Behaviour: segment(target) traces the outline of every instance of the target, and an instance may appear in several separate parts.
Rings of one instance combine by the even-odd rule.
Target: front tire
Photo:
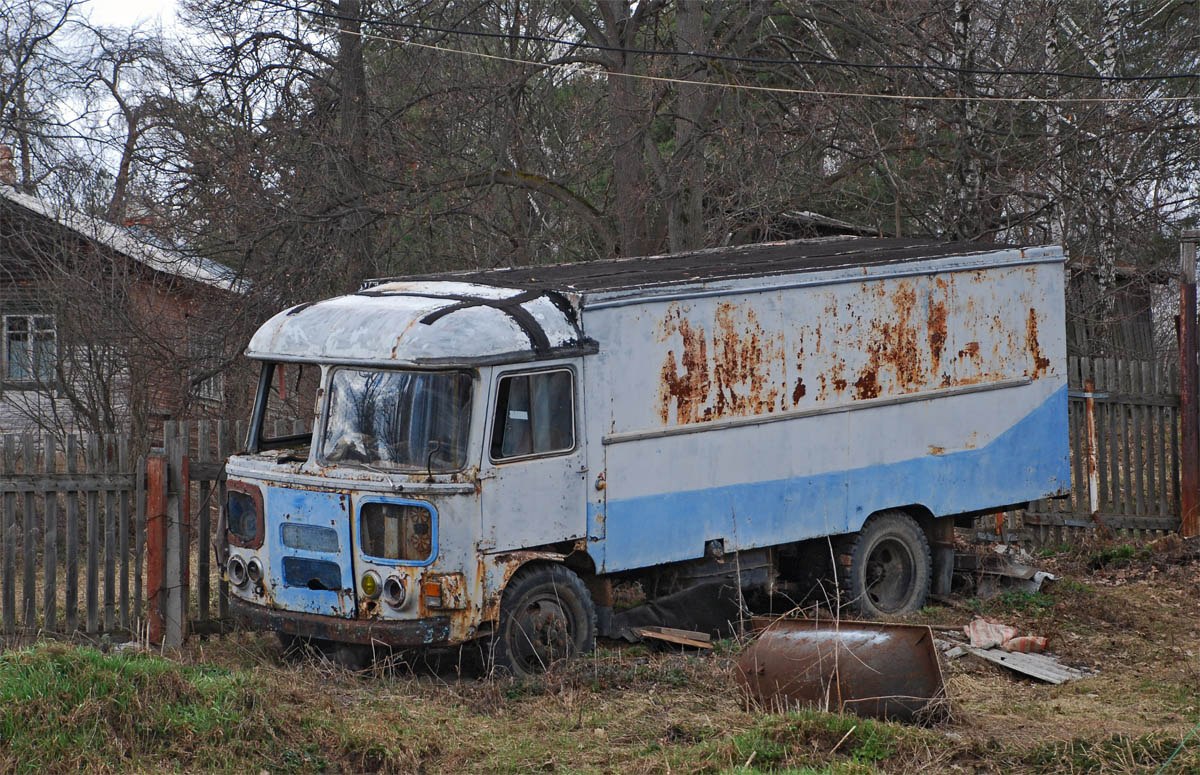
[[[903,511],[885,511],[872,516],[853,538],[848,551],[850,563],[844,574],[843,590],[850,594],[849,604],[865,618],[904,615],[914,613],[924,606],[929,593],[932,570],[931,552],[924,531],[912,517]]]
[[[504,591],[501,603],[499,623],[493,639],[492,658],[494,667],[519,677],[543,672],[554,662],[592,651],[595,645],[596,617],[593,602],[587,588],[576,574],[563,565],[527,565],[516,572]]]

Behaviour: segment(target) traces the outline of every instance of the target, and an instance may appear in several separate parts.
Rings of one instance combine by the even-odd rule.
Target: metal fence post
[[[1197,243],[1200,238],[1200,230],[1185,230],[1181,236],[1180,255],[1180,305],[1179,318],[1181,447],[1180,452],[1181,534],[1188,537],[1200,534],[1200,423],[1197,400],[1197,310],[1196,265]]]

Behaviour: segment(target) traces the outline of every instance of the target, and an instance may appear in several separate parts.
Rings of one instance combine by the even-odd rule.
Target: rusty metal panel
[[[856,530],[873,511],[920,503],[936,514],[951,514],[1030,500],[1066,490],[1069,485],[1062,253],[1045,250],[944,258],[924,264],[836,270],[828,275],[738,281],[709,292],[616,300],[584,299],[584,327],[602,346],[587,368],[591,442],[602,436],[606,500],[592,505],[589,518],[603,568],[613,571],[702,556],[706,542],[722,538],[728,551]]]
[[[782,619],[773,621],[757,620],[758,636],[739,656],[737,676],[750,695],[773,711],[800,705],[834,712],[850,711],[859,715],[909,721],[944,696],[944,685],[930,627],[872,622],[796,620]]]

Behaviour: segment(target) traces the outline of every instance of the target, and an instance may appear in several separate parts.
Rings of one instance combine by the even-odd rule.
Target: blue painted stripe
[[[821,536],[857,531],[871,512],[911,504],[922,504],[939,517],[1032,500],[1068,491],[1071,486],[1066,386],[983,448],[915,458],[901,462],[785,479],[655,495],[607,502],[603,538],[592,544],[593,557],[605,571],[612,572],[701,557],[706,540],[723,537],[727,550],[767,546]],[[589,527],[596,527],[596,506],[589,507]]]

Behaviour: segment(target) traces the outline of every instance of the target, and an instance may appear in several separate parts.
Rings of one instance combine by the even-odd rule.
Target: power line
[[[996,96],[920,95],[838,91],[765,86],[717,81],[706,81],[612,71],[603,71],[605,75],[652,82],[800,96],[873,99],[904,102],[960,102],[966,99],[983,103],[1040,104],[1088,104],[1198,101],[1200,96],[1160,96],[1150,95],[1126,97],[1042,97],[1030,96],[1012,97]],[[540,62],[407,40],[368,33],[355,32],[362,39],[393,43],[404,46],[521,65],[542,70],[567,70],[578,72],[585,68],[575,63]],[[327,26],[320,28],[332,32],[346,32],[334,27]]]
[[[832,59],[778,59],[706,52],[660,49],[628,48],[554,37],[451,28],[385,19],[364,19],[316,9],[297,6],[277,0],[260,0],[263,4],[306,15],[340,21],[353,21],[365,24],[424,32],[490,39],[515,40],[552,44],[577,49],[655,57],[678,58],[682,57],[705,60],[771,66],[839,67],[850,69],[889,71],[934,72],[961,75],[1052,77],[1056,78],[1116,83],[1153,82],[1179,80],[1200,80],[1200,73],[1169,72],[1138,75],[1114,75],[1033,69],[1001,69],[965,68],[935,63],[871,63]]]

